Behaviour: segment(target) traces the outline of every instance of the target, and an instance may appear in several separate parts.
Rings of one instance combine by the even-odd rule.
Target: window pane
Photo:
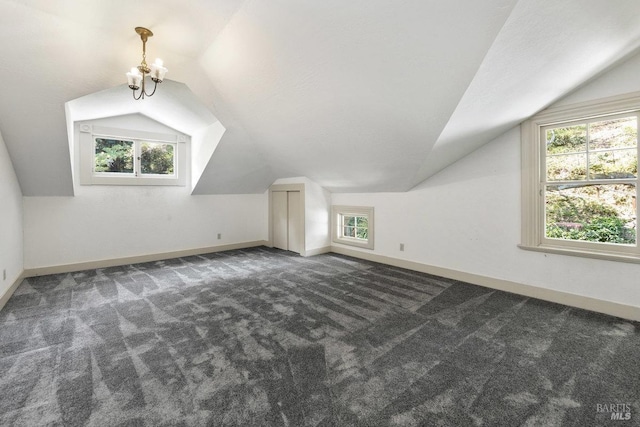
[[[596,122],[589,124],[589,150],[613,148],[629,148],[637,146],[637,121],[636,117],[628,117],[624,118]]]
[[[586,151],[586,142],[587,136],[585,123],[580,125],[550,129],[546,130],[546,139],[547,155]]]
[[[580,154],[572,154],[551,156],[546,159],[547,173],[547,181],[586,180],[586,162],[587,156],[585,152]]]
[[[368,227],[368,218],[366,217],[357,217],[357,224],[355,224],[359,227],[364,227],[364,228]]]
[[[355,227],[344,227],[343,230],[343,236],[346,237],[355,237]]]
[[[154,143],[145,142],[141,144],[140,165],[142,174],[149,174],[172,175],[174,172],[174,147],[172,144]]]
[[[346,226],[355,226],[355,217],[351,216],[343,216],[343,225]]]
[[[589,169],[591,179],[610,179],[635,178],[637,174],[637,151],[635,148],[630,150],[600,151],[589,154]]]
[[[100,138],[96,138],[95,143],[94,172],[123,173],[133,173],[133,162],[134,158],[133,141],[128,141]]]
[[[576,240],[622,244],[634,244],[636,240],[636,189],[634,184],[607,184],[603,185],[565,185],[547,186],[545,195],[546,223],[546,237],[568,240]]]
[[[368,229],[366,228],[357,228],[356,231],[356,238],[363,239],[368,239]]]

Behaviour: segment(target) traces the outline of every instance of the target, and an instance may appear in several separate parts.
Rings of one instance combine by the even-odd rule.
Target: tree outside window
[[[144,142],[135,140],[125,140],[105,138],[95,138],[94,163],[94,172],[112,174],[151,175],[175,175],[175,144],[165,143]],[[140,152],[137,158],[135,152]]]
[[[120,173],[134,173],[134,145],[133,141],[102,138],[96,138],[95,143],[94,172]]]
[[[362,216],[343,215],[343,236],[353,238],[367,240],[368,238],[368,217]]]
[[[546,170],[544,175],[545,201],[545,234],[546,238],[618,244],[636,244],[636,216],[637,138],[637,115],[544,128]]]

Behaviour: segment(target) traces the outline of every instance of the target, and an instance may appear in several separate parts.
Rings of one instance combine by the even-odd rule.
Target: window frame
[[[575,104],[551,108],[543,111],[521,124],[522,229],[520,248],[528,250],[628,262],[640,262],[640,234],[637,234],[635,245],[616,244],[563,239],[546,238],[545,230],[545,188],[547,184],[546,157],[546,144],[541,143],[546,140],[545,130],[551,128],[586,123],[611,118],[636,115],[640,128],[640,92]],[[614,184],[622,181],[636,185],[636,201],[640,193],[640,176],[633,179],[590,179],[593,183]],[[636,145],[636,150],[640,156],[640,146]]]
[[[113,128],[83,124],[79,128],[80,138],[80,185],[122,185],[145,186],[185,186],[187,174],[187,136],[180,134],[165,134],[126,129]],[[96,138],[113,139],[133,142],[134,148],[134,173],[127,173],[95,172],[95,152]],[[140,172],[141,166],[141,147],[143,143],[155,143],[170,144],[174,146],[174,171],[173,175],[145,174]]]
[[[332,205],[332,242],[367,249],[374,249],[374,207],[352,206],[344,206]],[[367,228],[368,232],[368,239],[355,238],[348,236],[344,236],[343,216],[366,217],[368,224]]]

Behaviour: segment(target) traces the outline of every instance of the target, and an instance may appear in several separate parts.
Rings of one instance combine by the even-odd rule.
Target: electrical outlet
[[[217,235],[217,239],[220,240],[221,238],[221,233],[218,233]]]
[[[400,251],[404,251],[404,243],[400,243]]]

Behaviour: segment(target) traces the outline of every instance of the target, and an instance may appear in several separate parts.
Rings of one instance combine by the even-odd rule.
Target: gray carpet
[[[304,258],[266,247],[133,265],[26,279],[0,313],[0,425],[5,426],[83,425],[98,426],[536,426],[640,425],[640,324],[463,283],[333,254]]]

